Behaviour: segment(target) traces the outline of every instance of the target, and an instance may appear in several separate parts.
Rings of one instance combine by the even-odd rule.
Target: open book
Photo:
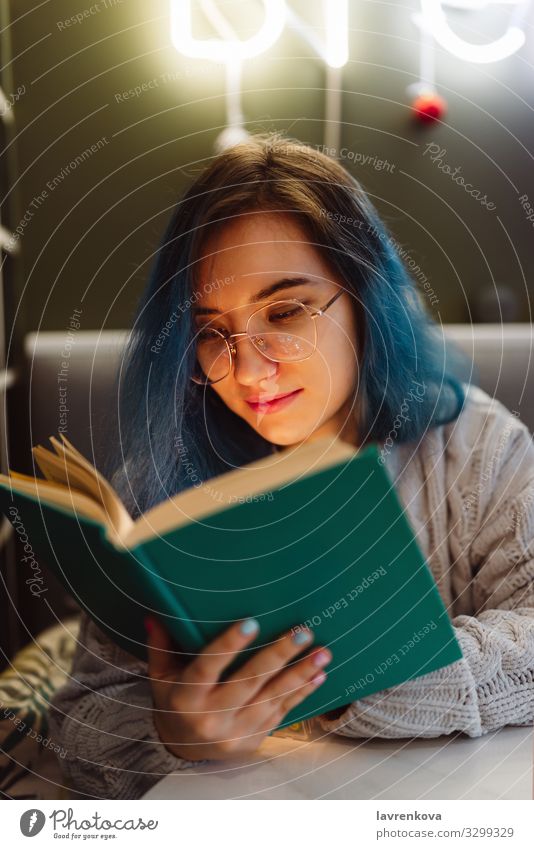
[[[0,474],[0,482],[7,485],[10,479],[17,490],[73,511],[102,524],[111,543],[118,548],[131,548],[151,537],[181,526],[223,509],[223,505],[234,504],[263,496],[268,498],[267,492],[313,471],[317,472],[330,465],[353,457],[356,451],[351,445],[340,440],[323,439],[272,455],[221,475],[202,486],[190,489],[156,506],[134,521],[111,485],[98,471],[69,441],[64,435],[60,434],[61,442],[53,436],[48,437],[56,453],[41,446],[33,447],[32,452],[45,480],[9,470],[9,477]]]
[[[35,557],[42,558],[73,597],[104,632],[122,648],[146,661],[144,616],[157,616],[176,642],[176,650],[192,656],[236,620],[253,615],[261,623],[258,637],[224,672],[230,675],[251,653],[279,638],[287,629],[312,628],[316,644],[326,644],[333,653],[326,682],[286,715],[279,728],[321,713],[454,662],[463,656],[435,582],[374,444],[358,450],[343,441],[325,437],[285,449],[181,492],[156,506],[133,521],[114,489],[62,434],[61,441],[50,436],[53,451],[37,445],[32,452],[45,479],[13,472],[0,476],[0,509],[25,533]]]

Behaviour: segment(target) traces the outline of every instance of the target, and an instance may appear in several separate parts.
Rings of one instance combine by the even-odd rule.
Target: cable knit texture
[[[325,714],[317,719],[323,729],[352,737],[432,737],[459,732],[475,738],[506,725],[532,725],[534,717],[534,444],[526,426],[500,403],[475,386],[470,388],[464,409],[455,421],[431,430],[417,443],[395,444],[385,456],[385,464],[446,605],[464,657],[442,669],[353,702],[337,716]],[[70,681],[53,696],[50,713],[50,735],[68,752],[62,766],[75,789],[98,798],[139,798],[164,775],[207,761],[189,761],[174,757],[160,741],[153,722],[151,693],[146,665],[112,643],[84,613]]]
[[[68,682],[54,694],[50,704],[49,727],[51,739],[62,739],[66,754],[61,762],[63,772],[74,790],[95,798],[114,799],[122,798],[129,799],[140,798],[158,781],[166,775],[207,761],[190,761],[176,757],[168,751],[160,739],[153,720],[153,705],[147,664],[120,648],[104,634],[86,614],[82,612],[77,646]]]

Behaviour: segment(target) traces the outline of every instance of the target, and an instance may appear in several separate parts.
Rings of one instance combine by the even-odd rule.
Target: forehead
[[[243,215],[225,224],[205,242],[197,268],[196,305],[208,306],[218,309],[228,309],[232,306],[247,303],[252,295],[269,284],[288,275],[306,277],[326,285],[332,278],[332,273],[318,249],[311,243],[306,233],[296,220],[287,214],[265,213],[260,212]]]

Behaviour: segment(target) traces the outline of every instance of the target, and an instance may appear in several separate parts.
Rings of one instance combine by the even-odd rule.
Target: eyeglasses
[[[251,314],[248,318],[245,331],[240,333],[228,334],[215,328],[209,327],[202,328],[197,335],[196,346],[196,362],[191,380],[202,385],[210,385],[223,379],[230,373],[236,353],[235,343],[231,339],[247,336],[258,351],[270,360],[280,362],[298,362],[308,358],[315,352],[317,340],[316,318],[324,314],[344,291],[341,287],[336,294],[320,309],[315,309],[296,299],[287,299],[268,303]]]

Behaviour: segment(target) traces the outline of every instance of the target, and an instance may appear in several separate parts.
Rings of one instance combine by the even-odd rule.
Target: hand
[[[308,628],[285,634],[257,652],[225,681],[219,681],[219,677],[241,650],[247,647],[257,636],[257,630],[247,634],[241,630],[242,622],[235,623],[211,642],[188,663],[173,647],[172,640],[162,625],[154,619],[148,619],[147,627],[148,668],[154,704],[154,721],[162,742],[172,754],[190,760],[226,758],[231,755],[255,751],[269,732],[279,724],[287,712],[323,683],[327,673],[319,671],[333,659],[327,648],[316,649],[286,667],[314,638]]]

